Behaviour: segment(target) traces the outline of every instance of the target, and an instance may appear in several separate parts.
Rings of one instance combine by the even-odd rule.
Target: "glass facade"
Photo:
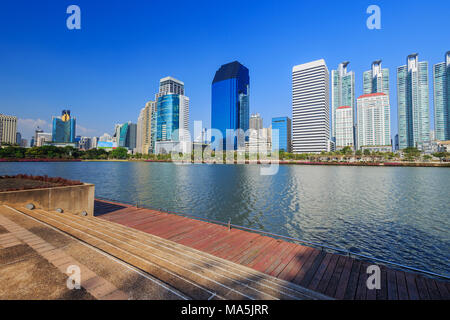
[[[156,135],[155,139],[157,142],[164,141],[179,141],[179,137],[172,135],[174,131],[179,129],[180,103],[180,99],[178,94],[167,94],[169,95],[164,95],[158,98],[157,105],[156,128]]]
[[[272,135],[274,130],[278,130],[278,135],[279,139],[278,144],[278,149],[273,136],[272,137],[272,151],[278,151],[276,150],[287,152],[291,152],[291,119],[287,117],[278,117],[272,119]]]
[[[76,119],[71,117],[69,110],[63,110],[61,117],[53,117],[52,138],[52,143],[75,143],[75,139],[76,133],[75,134],[76,126]]]
[[[445,62],[434,65],[433,71],[434,87],[434,107],[435,115],[434,113],[435,127],[435,139],[441,141],[450,140],[450,98],[449,100],[450,92],[450,51],[446,55],[446,60]]]
[[[428,62],[419,62],[417,54],[408,56],[407,65],[397,68],[397,87],[398,111],[399,148],[402,149],[409,147],[415,147],[422,148],[423,144],[430,141],[429,104]]]
[[[355,76],[354,72],[347,72],[347,67],[349,63],[346,62],[339,65],[338,70],[333,70],[332,73],[332,136],[334,141],[336,142],[336,129],[337,125],[336,120],[336,110],[340,107],[345,106],[349,106],[353,112],[355,104]]]
[[[217,141],[213,141],[213,147],[214,149],[220,146],[220,144],[224,147],[227,138],[231,139],[231,137],[227,137],[226,132],[228,128],[234,130],[241,129],[246,132],[249,128],[249,70],[237,61],[230,63],[222,66],[216,73],[212,85],[212,114],[211,125],[213,129],[220,130],[223,140],[222,142]],[[234,149],[238,149],[236,136],[234,139]]]

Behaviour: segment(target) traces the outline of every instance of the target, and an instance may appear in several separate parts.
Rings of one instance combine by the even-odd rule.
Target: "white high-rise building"
[[[17,136],[16,137],[17,131],[17,117],[0,114],[0,145],[8,143],[9,144],[15,144]]]
[[[329,90],[329,72],[325,62],[322,58],[316,61],[300,65],[293,67],[292,76],[293,91],[292,104],[293,120],[292,118],[293,132],[292,142],[294,153],[319,153],[323,151],[329,151],[330,147],[330,129]]]
[[[335,133],[336,143],[335,141],[336,147],[336,151],[345,147],[354,147],[353,127],[353,108],[350,106],[342,106],[337,108],[335,112],[335,117],[336,129]]]
[[[390,107],[389,96],[384,93],[374,93],[360,96],[357,100],[358,124],[358,149],[365,147],[385,147],[391,145],[390,134]]]

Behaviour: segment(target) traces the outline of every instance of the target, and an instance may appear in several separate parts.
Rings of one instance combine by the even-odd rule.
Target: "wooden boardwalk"
[[[337,299],[354,300],[450,300],[450,282],[434,279],[414,273],[396,270],[380,264],[382,285],[380,290],[368,290],[366,285],[367,275],[366,270],[368,266],[374,264],[349,257],[323,251],[313,248],[237,229],[229,231],[227,227],[154,210],[138,208],[128,205],[100,200],[95,201],[95,215],[101,218],[143,231],[251,268]]]

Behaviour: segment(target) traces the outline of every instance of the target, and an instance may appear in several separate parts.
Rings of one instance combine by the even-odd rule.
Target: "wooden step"
[[[40,210],[31,211],[23,208],[15,208],[21,212],[46,223],[137,267],[171,285],[194,299],[208,299],[214,296],[226,299],[324,299],[328,297],[316,293],[299,286],[270,276],[257,271],[214,256],[173,242],[156,236],[109,221],[93,217],[85,217]]]

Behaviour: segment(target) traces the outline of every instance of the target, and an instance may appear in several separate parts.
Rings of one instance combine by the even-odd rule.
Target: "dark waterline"
[[[450,256],[450,168],[393,168],[306,166],[280,166],[278,174],[271,176],[261,176],[259,165],[177,165],[169,163],[120,162],[82,162],[78,163],[0,163],[0,174],[28,173],[26,174],[57,176],[96,184],[97,196],[183,213],[222,221],[262,230],[346,249],[353,247],[368,255],[450,276],[449,266]]]

